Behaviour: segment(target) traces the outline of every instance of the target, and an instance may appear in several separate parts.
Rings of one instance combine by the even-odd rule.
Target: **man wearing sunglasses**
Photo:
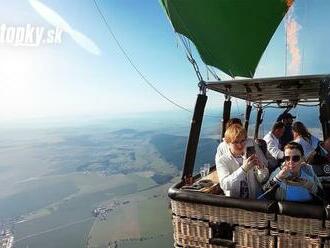
[[[295,142],[289,142],[284,148],[284,163],[272,173],[267,183],[263,187],[266,192],[271,193],[269,192],[275,193],[275,199],[282,201],[290,201],[303,202],[310,201],[314,199],[322,199],[322,187],[311,166],[304,161],[304,153],[303,149],[301,145]],[[270,194],[265,198],[269,198]]]

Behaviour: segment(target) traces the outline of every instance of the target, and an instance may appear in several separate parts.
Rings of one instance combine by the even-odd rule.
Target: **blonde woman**
[[[264,154],[254,140],[250,138],[247,138],[246,141],[246,147],[253,146],[255,147],[256,154],[263,164],[267,165],[269,163],[268,162]],[[229,152],[229,144],[223,138],[223,140],[218,146],[215,158],[216,161],[223,155]],[[241,120],[237,118],[231,118],[226,125],[226,130],[232,125],[239,125],[243,127]]]
[[[216,166],[220,185],[226,196],[242,198],[256,199],[262,192],[261,188],[259,184],[266,180],[269,174],[268,170],[255,153],[248,157],[246,155],[246,143],[247,137],[246,130],[241,125],[233,124],[226,130],[224,139],[229,148],[228,151],[218,158],[216,160]]]

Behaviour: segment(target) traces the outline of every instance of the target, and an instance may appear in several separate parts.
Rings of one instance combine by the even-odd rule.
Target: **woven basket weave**
[[[326,248],[330,248],[330,240],[325,240],[324,245],[323,247]]]
[[[196,220],[192,220],[188,218],[182,218],[177,216],[173,216],[174,238],[176,242],[176,245],[183,247],[222,247],[210,244],[210,239],[212,236],[212,230],[208,222],[204,221]],[[243,227],[236,226],[233,235],[233,241],[236,243],[236,247],[258,247],[271,248],[275,247],[275,240],[273,236],[268,235],[268,229],[258,229]]]
[[[284,248],[289,247],[296,248],[330,248],[330,218],[321,212],[325,209],[319,205],[307,205],[305,209],[308,216],[315,216],[311,218],[304,217],[302,210],[296,215],[296,208],[298,211],[302,203],[279,202],[271,201],[258,203],[260,202],[247,201],[245,206],[244,200],[234,199],[203,192],[192,192],[179,189],[183,186],[182,182],[169,189],[169,195],[171,199],[172,217],[174,232],[174,247],[209,248],[231,247],[240,248]]]
[[[251,211],[235,208],[229,208],[193,203],[176,201],[172,200],[171,203],[172,208],[172,212],[174,215],[184,217],[212,222],[225,222],[233,225],[234,224],[242,226],[258,228],[267,228],[270,221],[275,219],[275,213],[266,213]]]
[[[268,230],[266,229],[262,229],[264,230],[249,228],[241,227],[237,227],[235,228],[234,237],[234,242],[236,243],[236,247],[257,247],[270,248],[274,248],[275,246],[275,238],[272,236],[268,235]]]
[[[295,248],[299,247],[310,248],[320,248],[321,246],[321,239],[319,238],[313,238],[305,236],[299,235],[292,235],[284,233],[279,233],[277,239],[277,247],[280,248],[285,248],[290,247]]]
[[[307,218],[300,218],[283,215],[278,214],[277,217],[277,221],[272,221],[271,224],[272,229],[276,229],[280,232],[292,233],[296,233],[300,235],[319,236],[322,230],[323,230],[322,225],[322,220]]]
[[[275,214],[250,211],[234,208],[229,208],[193,203],[172,200],[171,203],[173,216],[172,219],[174,231],[174,239],[177,247],[201,247],[216,248],[221,246],[210,244],[210,240],[212,237],[212,229],[210,226],[211,223],[227,223],[231,225],[236,226],[233,232],[233,240],[236,244],[236,248],[255,247],[260,247],[271,248],[275,247],[274,237],[268,235],[269,231],[269,223],[275,219]]]

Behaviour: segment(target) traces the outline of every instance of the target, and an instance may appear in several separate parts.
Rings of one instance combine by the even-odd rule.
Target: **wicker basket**
[[[278,232],[293,233],[295,233],[301,235],[315,236],[319,236],[321,231],[323,230],[322,225],[322,220],[317,219],[305,218],[300,218],[283,215],[278,214],[277,216],[277,220],[276,222],[272,221],[271,226],[273,229],[277,229]]]
[[[173,216],[174,238],[177,247],[210,247],[208,248],[223,247],[216,245],[210,244],[210,240],[212,236],[212,230],[208,222],[204,221],[194,220]],[[251,228],[236,226],[233,235],[233,240],[236,244],[236,248],[243,247],[252,247],[275,248],[275,237],[268,235],[268,229],[263,229],[263,230]]]
[[[179,241],[180,240],[187,240],[198,241],[204,243],[208,243],[210,236],[210,232],[209,223],[204,221],[195,220],[173,216],[172,220],[173,224],[174,232],[174,236],[175,240]],[[178,244],[182,244],[182,242],[177,242]]]
[[[292,235],[284,233],[280,233],[277,237],[277,247],[280,248],[285,248],[290,247],[295,248],[299,247],[310,248],[320,248],[322,243],[320,238],[314,238],[305,236],[297,235]]]
[[[325,226],[320,232],[320,236],[323,237],[328,238],[329,240],[330,236],[330,220],[325,220]]]
[[[210,248],[225,247],[220,245],[215,245],[210,241],[213,237],[212,225],[219,223],[225,223],[233,227],[232,239],[229,241],[233,241],[236,243],[235,247],[260,247],[271,248],[275,247],[274,237],[269,235],[269,223],[275,219],[275,214],[264,213],[260,212],[248,211],[243,209],[222,207],[203,204],[192,203],[172,200],[171,202],[173,217],[172,219],[174,231],[174,239],[177,247],[206,247]]]
[[[259,230],[261,229],[254,229],[252,228],[240,227],[239,226],[235,228],[234,237],[234,242],[236,243],[236,247],[238,248],[243,247],[241,248],[250,247],[275,248],[275,237],[269,235],[269,230],[267,229]]]
[[[228,248],[224,246],[219,246],[215,245],[207,244],[192,242],[187,241],[185,246],[177,245],[179,244],[174,244],[174,247],[177,248],[187,247],[188,248],[198,248],[196,247],[201,248],[199,247],[206,248]]]
[[[169,189],[169,195],[171,199],[172,217],[174,232],[175,247],[196,247],[214,248],[225,247],[248,248],[276,248],[295,247],[318,248],[330,248],[330,218],[326,215],[322,205],[305,205],[301,203],[267,201],[245,200],[230,198],[220,195],[214,195],[205,193],[180,190],[180,183]]]
[[[172,220],[174,229],[174,238],[176,247],[200,247],[215,248],[221,246],[216,246],[209,244],[209,240],[211,233],[210,235],[211,230],[208,223],[204,221],[193,220],[186,218],[182,218],[177,216],[173,216]]]
[[[330,240],[325,240],[323,248],[330,248]]]
[[[267,228],[270,221],[275,219],[275,213],[265,213],[252,211],[248,211],[243,209],[234,208],[230,208],[193,203],[176,201],[172,200],[171,203],[172,208],[172,212],[174,215],[188,218],[193,219],[201,220],[209,222],[224,222],[232,225],[236,225],[249,227],[256,228]]]
[[[302,203],[286,202],[279,202],[279,212],[276,216],[276,220],[271,222],[271,235],[276,237],[277,241],[277,247],[301,247],[314,248],[321,247],[324,242],[324,238],[328,237],[328,233],[327,229],[324,225],[324,208],[319,205],[303,205]]]

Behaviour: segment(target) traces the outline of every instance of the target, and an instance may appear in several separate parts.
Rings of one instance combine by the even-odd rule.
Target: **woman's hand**
[[[255,154],[253,155],[248,158],[244,160],[243,161],[242,169],[246,172],[247,172],[254,167],[258,165],[256,164],[260,164],[259,160],[258,159]]]
[[[288,167],[290,166],[284,165],[277,175],[275,176],[279,179],[282,180],[286,178],[290,175],[291,169]]]

